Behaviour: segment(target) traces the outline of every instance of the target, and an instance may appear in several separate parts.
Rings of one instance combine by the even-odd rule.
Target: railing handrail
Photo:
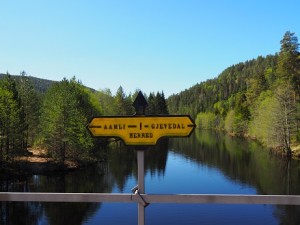
[[[285,205],[300,205],[300,195],[251,195],[229,194],[134,194],[126,193],[122,194],[116,193],[55,193],[33,192],[0,192],[0,202],[6,201],[17,202],[104,202],[137,203],[141,202],[141,197],[144,202],[149,204],[156,203],[181,203],[204,204],[262,204]]]

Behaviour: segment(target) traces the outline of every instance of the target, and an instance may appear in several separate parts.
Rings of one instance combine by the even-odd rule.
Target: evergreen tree
[[[116,109],[116,105],[114,97],[111,92],[110,89],[104,89],[106,90],[101,90],[96,93],[96,96],[98,100],[100,107],[101,105],[102,110],[102,114],[108,116],[110,116],[117,115],[115,109]]]
[[[20,101],[15,81],[8,74],[4,79],[0,81],[0,151],[1,159],[5,160],[9,160],[14,158],[15,154],[23,150],[22,122],[21,120]]]
[[[295,92],[295,96],[296,94],[298,99],[300,96],[300,54],[298,50],[299,44],[298,45],[298,40],[294,33],[287,31],[284,36],[280,43],[281,43],[281,47],[278,59],[278,63],[276,73],[278,77],[279,81],[279,86],[282,82],[286,82],[292,85]]]
[[[87,113],[86,107],[93,108],[93,106],[89,100],[87,93],[83,91],[82,85],[75,81],[75,77],[69,81],[65,79],[58,83],[53,85],[46,94],[43,104],[40,127],[41,131],[40,143],[48,150],[49,154],[60,162],[64,162],[65,158],[68,157],[78,160],[83,160],[90,156],[90,151],[94,146],[93,141],[85,126],[90,119],[90,113]]]
[[[154,93],[150,93],[148,99],[147,98],[148,106],[146,109],[146,114],[151,115],[155,115],[156,113],[156,108],[155,95]]]
[[[148,105],[146,113],[152,115],[157,115],[162,114],[160,115],[169,114],[167,105],[165,97],[163,92],[159,93],[158,91],[156,94],[156,96],[154,93],[150,93],[148,99],[147,98]]]
[[[34,141],[36,135],[39,122],[40,108],[41,107],[40,98],[37,93],[34,89],[33,85],[30,81],[26,74],[24,70],[22,73],[21,71],[21,76],[17,83],[18,92],[20,97],[21,103],[21,119],[23,123],[23,145],[26,150],[27,145],[32,145]]]
[[[291,130],[287,128],[294,124],[296,136],[298,141],[300,136],[300,113],[297,106],[300,104],[300,54],[298,50],[299,46],[298,40],[294,33],[287,31],[281,41],[281,47],[280,52],[278,58],[278,63],[277,67],[276,74],[278,78],[276,91],[279,93],[279,100],[284,107],[282,109],[289,111],[287,108],[287,100],[293,99],[292,103],[288,103],[288,108],[293,109],[294,113],[290,113],[286,114],[285,126],[287,130],[286,131],[284,137],[284,145],[288,150],[290,146],[290,134]],[[284,89],[281,87],[290,87],[290,91],[281,91]],[[292,96],[287,96],[288,92]],[[290,92],[291,89],[293,93]]]
[[[117,91],[115,97],[115,102],[116,110],[115,108],[116,115],[121,115],[119,116],[126,115],[133,115],[134,111],[133,107],[132,106],[132,101],[131,96],[126,96],[126,95],[122,87],[120,86]]]
[[[166,101],[165,97],[163,92],[159,93],[160,92],[157,92],[155,102],[156,100],[156,106],[155,108],[156,114],[169,114]]]

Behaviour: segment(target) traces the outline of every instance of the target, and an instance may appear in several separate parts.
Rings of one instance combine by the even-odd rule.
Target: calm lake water
[[[281,194],[300,195],[300,161],[287,162],[271,155],[268,151],[253,141],[237,138],[232,138],[226,135],[209,131],[196,130],[190,138],[175,138],[163,141],[157,146],[145,151],[145,189],[148,194]],[[115,149],[107,152],[107,163],[103,163],[96,166],[69,173],[50,175],[34,175],[19,179],[0,181],[0,191],[49,192],[82,192],[105,193],[131,193],[131,189],[137,184],[137,173],[136,152],[131,149]],[[246,205],[198,204],[151,204],[145,209],[146,219],[146,225],[172,225],[196,225],[200,224],[215,225],[234,224],[241,225],[266,224],[300,225],[300,206]],[[111,203],[22,203],[1,202],[0,207],[0,224],[19,225],[26,224],[79,225],[83,224],[128,225],[137,224],[137,204]]]

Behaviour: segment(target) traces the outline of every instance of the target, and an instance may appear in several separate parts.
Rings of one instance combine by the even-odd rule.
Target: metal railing
[[[128,193],[123,194],[111,193],[46,193],[0,192],[0,202],[6,201],[7,202],[108,202],[131,203],[138,203],[138,225],[145,225],[145,207],[150,204],[157,203],[176,203],[181,204],[181,203],[204,204],[262,204],[285,205],[300,205],[300,195],[249,195],[227,194],[161,194],[145,194],[144,171],[144,151],[138,149],[137,153],[138,167],[138,185],[132,189],[132,194]]]
[[[138,225],[145,225],[145,208],[148,204],[159,203],[181,203],[204,204],[263,204],[286,205],[300,205],[300,196],[294,195],[241,195],[203,194],[176,194],[170,195],[144,194],[140,194],[137,189],[134,194],[125,194],[103,193],[36,193],[4,192],[0,193],[0,202],[6,201],[13,202],[100,202],[138,203]]]
[[[123,194],[113,193],[35,193],[13,192],[0,192],[0,202],[6,201],[15,202],[108,202],[131,203],[153,204],[154,203],[181,203],[204,204],[262,204],[285,205],[300,205],[300,195],[248,195],[226,194],[150,194],[140,194],[137,192],[134,194],[127,193]]]

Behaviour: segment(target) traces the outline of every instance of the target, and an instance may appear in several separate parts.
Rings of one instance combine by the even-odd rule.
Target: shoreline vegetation
[[[254,141],[256,141],[260,142],[261,145],[267,148],[268,148],[270,153],[275,155],[281,158],[288,158],[287,153],[284,148],[283,146],[273,147],[267,147],[256,138],[248,134],[243,134],[227,133],[229,136],[236,137],[248,138]],[[291,158],[296,160],[300,160],[300,144],[291,144],[290,149],[291,147]]]
[[[28,148],[28,155],[19,156],[15,158],[14,162],[8,163],[3,165],[0,168],[1,173],[0,178],[14,176],[20,176],[34,174],[44,174],[64,172],[68,172],[79,169],[86,166],[92,165],[99,162],[105,162],[105,159],[86,161],[80,164],[78,161],[70,159],[65,159],[64,163],[55,161],[52,157],[48,157],[45,149],[35,148]],[[269,152],[279,158],[288,159],[286,152],[284,152],[282,148],[269,148]],[[291,158],[295,160],[300,160],[300,145],[292,145],[291,147],[292,153]],[[227,135],[237,138],[248,138],[254,141],[258,140],[248,135],[239,135],[231,133],[227,133]],[[215,132],[220,132],[219,130]]]
[[[45,174],[61,172],[67,172],[79,169],[81,166],[76,160],[66,159],[63,163],[55,161],[53,158],[47,157],[45,150],[37,148],[36,149],[32,148],[28,148],[28,153],[25,155],[15,157],[14,161],[2,163],[0,167],[0,178],[8,178],[12,176],[21,176],[35,174]]]

